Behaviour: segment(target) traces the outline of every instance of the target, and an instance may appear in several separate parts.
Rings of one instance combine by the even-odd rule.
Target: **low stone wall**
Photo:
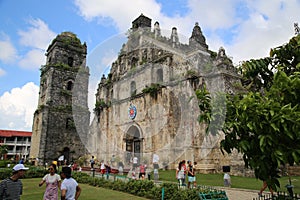
[[[244,165],[228,165],[230,166],[230,170],[229,174],[235,176],[254,177],[255,177],[254,170],[248,169],[245,168]],[[218,166],[215,171],[215,173],[223,173],[223,166]]]
[[[288,166],[287,169],[288,173],[293,176],[300,176],[300,166]]]

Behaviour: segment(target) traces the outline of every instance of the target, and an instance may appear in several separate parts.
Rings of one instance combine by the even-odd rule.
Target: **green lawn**
[[[119,200],[141,200],[146,199],[140,197],[134,196],[129,194],[116,191],[92,186],[85,184],[79,184],[82,189],[81,195],[80,195],[79,199],[86,200],[110,199]],[[45,190],[45,183],[42,187],[38,187],[38,183],[40,182],[41,178],[35,178],[31,179],[22,179],[23,185],[23,194],[21,198],[21,199],[26,200],[36,200],[41,199],[43,198],[43,194]]]
[[[85,184],[80,184],[82,191],[80,198],[81,199],[95,200],[100,198],[100,199],[129,200],[137,200],[146,199],[140,197],[134,196],[129,194],[107,189],[92,186]],[[45,185],[38,187],[38,183],[40,182],[41,178],[35,178],[31,179],[22,179],[23,185],[23,192],[22,199],[31,200],[42,199],[43,194],[45,190]],[[242,188],[246,189],[259,190],[262,185],[261,181],[254,178],[242,177],[231,176],[232,182],[232,188]],[[216,186],[223,186],[223,174],[197,174],[197,185]],[[159,176],[161,181],[176,182],[175,175],[175,170],[168,170],[166,171],[160,171]],[[300,194],[300,176],[292,177],[292,183],[294,186],[294,193]],[[278,180],[280,180],[281,186],[280,191],[286,191],[285,185],[288,183],[288,177],[283,177]],[[150,177],[153,178],[153,175]]]
[[[259,180],[255,178],[231,176],[232,188],[241,188],[245,189],[258,190],[260,189],[262,185],[262,181]],[[196,180],[198,185],[215,186],[223,186],[223,174],[196,174]],[[169,181],[173,181],[176,182],[175,174],[175,170],[168,170],[166,171],[159,171],[160,179],[161,180]],[[300,178],[299,176],[295,176],[291,178],[292,182],[292,185],[294,185],[294,190],[293,188],[294,193],[300,194]],[[281,187],[278,191],[287,191],[285,187],[286,184],[288,184],[288,177],[283,177],[279,179]]]

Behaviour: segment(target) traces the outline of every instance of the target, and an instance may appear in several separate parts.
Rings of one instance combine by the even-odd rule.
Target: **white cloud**
[[[0,127],[3,129],[26,130],[31,131],[33,120],[33,116],[34,112],[37,108],[38,98],[39,87],[33,83],[29,82],[20,88],[14,88],[9,92],[5,92],[0,98]]]
[[[112,20],[115,26],[121,31],[127,30],[130,26],[131,22],[141,13],[153,19],[152,23],[159,20],[161,29],[171,30],[172,27],[177,27],[178,32],[186,37],[190,37],[194,23],[198,22],[203,32],[209,33],[208,35],[204,35],[211,50],[217,51],[220,46],[224,46],[228,55],[232,56],[235,62],[247,59],[264,57],[268,55],[270,49],[286,42],[293,36],[293,23],[299,20],[300,1],[294,0],[284,1],[280,0],[268,1],[253,0],[255,1],[227,0],[221,0],[217,2],[209,0],[186,0],[186,6],[190,12],[183,16],[176,15],[173,17],[167,17],[161,10],[164,3],[160,4],[153,0],[147,1],[138,0],[130,1],[121,1],[114,0],[110,1],[100,0],[76,0],[75,3],[78,7],[81,15],[88,20],[98,19],[104,23],[106,18]]]
[[[236,3],[239,1],[235,0],[230,0],[232,1],[224,0],[219,0],[217,4],[216,5],[216,1],[206,0],[189,0],[188,2],[188,6],[191,10],[191,13],[186,17],[194,19],[198,19],[200,26],[210,29],[230,28],[232,26],[238,21],[240,21],[240,19],[235,15]]]
[[[146,0],[148,1],[140,0],[123,1],[115,0],[75,0],[75,4],[79,7],[79,14],[87,20],[92,20],[97,19],[100,23],[105,24],[108,20],[112,20],[116,27],[121,31],[125,31],[129,28],[127,24],[130,24],[132,20],[136,18],[142,13],[147,16],[151,15],[151,17],[155,17],[160,16],[160,5],[153,0]]]
[[[29,69],[38,69],[42,63],[45,63],[46,59],[44,53],[45,55],[45,50],[56,35],[54,32],[49,29],[47,24],[41,20],[39,19],[30,19],[29,22],[30,25],[26,31],[22,30],[21,29],[18,33],[20,36],[20,44],[28,47],[31,48],[19,61],[19,65],[24,68]]]
[[[300,3],[295,1],[290,1],[283,6],[282,1],[275,1],[272,3],[266,4],[266,2],[257,1],[257,5],[256,3],[250,4],[252,12],[249,16],[249,19],[244,21],[239,27],[238,33],[229,47],[228,45],[228,50],[233,57],[235,61],[248,60],[252,58],[259,58],[269,56],[270,49],[278,46],[288,42],[291,37],[293,37],[293,25],[294,21],[293,18],[300,8]]]
[[[57,35],[47,27],[49,26],[43,21],[39,19],[30,19],[29,22],[30,25],[26,31],[21,30],[17,32],[20,36],[20,43],[25,46],[41,49],[43,49],[47,48],[52,39]]]
[[[15,48],[11,42],[9,37],[6,34],[2,33],[1,32],[0,37],[3,39],[1,40],[0,41],[0,61],[2,61],[6,63],[14,62],[17,57],[17,52]]]
[[[0,77],[5,75],[6,73],[6,71],[4,69],[0,68]]]
[[[29,69],[39,69],[41,65],[41,64],[46,62],[46,58],[44,54],[45,52],[42,50],[38,49],[34,49],[26,53],[23,58],[20,60],[19,65],[24,68]]]

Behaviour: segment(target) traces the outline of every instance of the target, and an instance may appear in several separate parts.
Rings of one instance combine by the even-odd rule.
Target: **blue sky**
[[[152,25],[158,20],[162,29],[169,31],[175,26],[182,37],[178,38],[183,42],[190,36],[195,22],[199,23],[210,50],[217,51],[222,45],[233,60],[235,64],[245,60],[267,56],[270,48],[275,47],[287,42],[294,34],[293,22],[300,22],[300,0],[294,0],[214,0],[127,0],[54,0],[48,1],[28,0],[24,1],[10,0],[0,0],[0,122],[0,129],[24,130],[31,131],[33,114],[37,107],[39,87],[40,66],[45,64],[45,51],[52,40],[63,31],[70,31],[76,34],[81,41],[87,43],[88,49],[88,64],[91,70],[91,81],[96,85],[101,75],[109,70],[109,64],[113,62],[124,39],[126,31],[131,27],[131,22],[142,13],[152,19]],[[91,100],[95,96],[91,91]],[[115,49],[109,49],[112,45]]]

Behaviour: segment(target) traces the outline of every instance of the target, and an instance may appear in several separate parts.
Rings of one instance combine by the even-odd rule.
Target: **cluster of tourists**
[[[146,173],[147,165],[142,163],[139,165],[134,165],[129,171],[127,175],[127,177],[132,179],[135,180],[144,180],[146,176]]]
[[[190,188],[195,187],[197,186],[196,179],[196,172],[195,167],[197,164],[197,162],[192,163],[192,162],[188,160],[187,163],[185,160],[181,160],[183,161],[180,161],[176,170],[176,179],[178,180],[179,186],[180,187],[185,187],[186,185],[186,178],[188,182],[188,183],[187,187]]]
[[[138,159],[135,155],[132,159],[132,167],[129,172],[127,176],[127,177],[135,180],[140,179],[138,180],[143,180],[147,177],[149,179],[150,179],[150,175],[151,169],[147,167],[147,163],[145,160],[143,163],[139,163]],[[158,181],[159,177],[158,171],[159,167],[159,163],[158,165],[159,160],[159,156],[155,153],[154,153],[152,158],[153,170],[153,178],[155,182]]]
[[[49,172],[43,177],[38,186],[40,187],[46,184],[46,189],[43,196],[43,200],[57,200],[59,199],[58,195],[58,191],[61,190],[61,195],[60,200],[77,200],[81,193],[81,189],[76,180],[71,177],[72,169],[68,166],[63,166],[60,174],[61,175],[57,174],[57,165],[52,163],[48,168]],[[0,200],[19,200],[23,192],[23,185],[20,179],[24,177],[25,173],[29,168],[25,167],[24,164],[19,163],[12,168],[12,175],[0,182]]]

